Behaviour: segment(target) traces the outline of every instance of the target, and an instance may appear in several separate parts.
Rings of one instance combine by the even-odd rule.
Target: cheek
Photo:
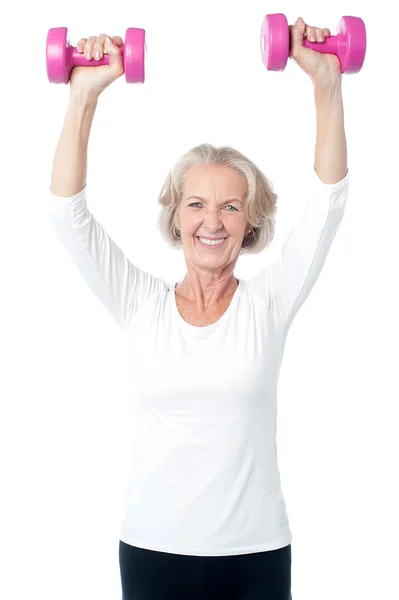
[[[235,215],[229,219],[226,219],[225,224],[226,231],[232,236],[238,238],[243,238],[247,229],[248,225],[247,225],[245,217],[241,214],[239,215]]]
[[[188,213],[182,214],[180,218],[181,228],[182,232],[188,234],[193,234],[197,231],[201,224],[201,220],[198,214],[194,213]]]

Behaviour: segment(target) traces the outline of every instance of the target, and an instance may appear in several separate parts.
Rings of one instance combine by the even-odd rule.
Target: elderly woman
[[[119,554],[123,600],[262,600],[288,600],[291,596],[291,533],[280,483],[276,449],[276,388],[286,340],[292,320],[314,286],[343,216],[348,190],[348,180],[340,70],[337,56],[318,53],[303,46],[303,37],[322,42],[331,31],[307,26],[301,18],[290,28],[292,57],[313,81],[317,120],[315,163],[315,192],[274,262],[249,281],[239,280],[233,275],[238,257],[244,252],[260,252],[273,238],[276,197],[267,178],[249,159],[230,147],[216,148],[206,143],[192,149],[175,163],[162,189],[160,227],[168,242],[183,249],[188,272],[181,282],[168,284],[133,265],[87,208],[85,191],[88,138],[100,93],[123,73],[120,38],[103,36],[80,40],[78,47],[89,58],[100,59],[105,51],[111,56],[109,66],[73,69],[70,85],[70,101],[55,157],[50,191],[52,222],[64,246],[91,289],[120,325],[130,353],[131,382],[135,421],[132,425],[132,464],[126,496],[126,510],[119,543]]]

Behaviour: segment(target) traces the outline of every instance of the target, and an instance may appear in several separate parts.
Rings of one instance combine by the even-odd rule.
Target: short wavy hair
[[[232,168],[244,176],[247,183],[247,194],[244,205],[244,214],[248,223],[252,228],[249,234],[244,237],[240,253],[259,253],[270,244],[273,239],[275,231],[275,218],[277,207],[277,196],[274,191],[271,183],[253,162],[237,150],[228,146],[216,147],[210,144],[201,144],[191,149],[179,158],[167,175],[158,199],[161,206],[161,210],[158,223],[162,236],[169,245],[175,248],[181,247],[181,236],[176,227],[176,217],[182,194],[185,175],[191,167],[201,165],[218,165]]]

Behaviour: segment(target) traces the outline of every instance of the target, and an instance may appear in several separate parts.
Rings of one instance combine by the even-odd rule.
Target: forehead
[[[245,177],[235,170],[229,167],[216,165],[203,165],[191,167],[187,172],[184,179],[183,190],[183,194],[186,196],[191,194],[202,195],[206,197],[216,195],[234,196],[244,198],[247,191],[247,185]]]

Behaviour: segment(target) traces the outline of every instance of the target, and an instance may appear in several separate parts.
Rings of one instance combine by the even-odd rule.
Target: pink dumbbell
[[[67,35],[67,28],[62,27],[58,28],[53,28],[48,31],[46,49],[46,62],[48,79],[52,83],[61,83],[68,84],[72,68],[76,66],[88,66],[93,67],[107,65],[109,64],[109,55],[104,55],[102,59],[98,61],[93,59],[87,60],[83,54],[78,52],[77,48],[70,45]],[[145,50],[145,30],[136,28],[128,28],[126,32],[124,44],[121,46],[126,81],[129,83],[143,83],[145,78],[144,58]]]
[[[341,73],[358,73],[362,68],[366,52],[366,31],[364,22],[359,17],[345,16],[340,19],[337,29],[337,35],[328,37],[323,43],[310,42],[305,38],[304,46],[321,53],[335,54],[339,59],[341,67]],[[264,19],[261,31],[261,49],[263,62],[268,70],[282,71],[286,66],[289,55],[290,41],[288,22],[284,14],[268,14]]]

